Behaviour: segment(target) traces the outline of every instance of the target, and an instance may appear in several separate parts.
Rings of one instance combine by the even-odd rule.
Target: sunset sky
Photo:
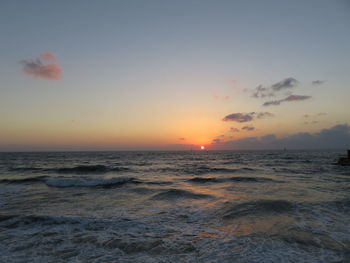
[[[0,151],[35,150],[175,150],[198,149],[202,144],[208,149],[234,149],[350,147],[350,2],[333,0],[253,1],[188,1],[107,1],[23,1],[1,1],[0,16]]]

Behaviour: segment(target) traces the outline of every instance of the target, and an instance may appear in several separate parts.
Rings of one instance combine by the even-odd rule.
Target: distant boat
[[[343,157],[339,158],[338,162],[336,163],[339,165],[343,165],[343,166],[347,165],[345,166],[350,166],[350,150],[347,150],[347,157]]]

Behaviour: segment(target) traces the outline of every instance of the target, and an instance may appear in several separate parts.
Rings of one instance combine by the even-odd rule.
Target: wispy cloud
[[[308,119],[308,121],[306,121],[302,124],[308,125],[309,124],[316,124],[320,122],[320,118],[322,118],[322,117],[327,115],[327,113],[323,112],[319,112],[321,113],[313,114],[305,114],[302,116],[306,119]]]
[[[181,138],[179,138],[177,139],[183,141],[186,140],[184,137],[179,137]]]
[[[260,119],[274,116],[272,113],[268,112],[252,112],[248,113],[233,113],[224,117],[223,120],[224,121],[232,121],[241,123],[246,122],[252,121],[256,118]]]
[[[320,112],[316,114],[304,114],[303,116],[304,118],[319,117],[325,116],[328,114],[325,112]]]
[[[311,97],[312,96],[302,95],[289,95],[289,96],[283,99],[277,100],[268,101],[263,104],[263,106],[278,105],[279,105],[284,102],[296,101],[300,101],[310,99]]]
[[[239,132],[239,129],[237,128],[231,127],[230,130],[230,132]]]
[[[259,98],[272,97],[276,95],[276,92],[287,89],[291,89],[297,86],[300,83],[296,79],[292,77],[289,77],[275,83],[270,86],[265,87],[262,85],[257,86],[254,90],[252,96],[252,97],[257,98]]]
[[[260,119],[268,117],[272,117],[275,115],[269,112],[258,112],[256,113],[255,113],[258,119]]]
[[[312,80],[312,85],[316,86],[324,84],[326,81],[324,80],[314,80],[313,82]]]
[[[245,126],[241,128],[243,129],[241,130],[251,131],[255,130],[255,127],[251,126]]]
[[[23,66],[23,71],[30,76],[40,78],[52,80],[57,80],[61,78],[62,74],[62,70],[60,66],[57,62],[55,55],[49,52],[44,52],[37,58],[33,60],[22,60],[21,63]]]

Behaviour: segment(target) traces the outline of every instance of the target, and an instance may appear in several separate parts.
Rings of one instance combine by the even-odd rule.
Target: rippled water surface
[[[0,153],[0,262],[350,262],[350,167],[342,167],[333,164],[343,151],[254,151],[144,152],[8,153]]]

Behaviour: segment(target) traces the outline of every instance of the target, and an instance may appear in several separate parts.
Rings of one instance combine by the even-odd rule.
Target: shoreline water
[[[22,262],[27,259],[33,262],[347,262],[350,254],[350,231],[348,224],[350,217],[350,170],[346,167],[333,166],[331,162],[344,152],[339,150],[277,151],[256,151],[156,152],[73,152],[57,153],[0,153],[0,229],[1,233],[0,252],[0,262]]]

